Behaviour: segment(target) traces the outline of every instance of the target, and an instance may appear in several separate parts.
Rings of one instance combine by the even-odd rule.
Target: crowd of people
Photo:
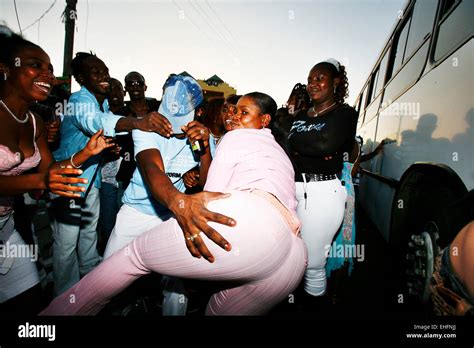
[[[188,279],[214,282],[205,311],[209,315],[263,315],[300,288],[310,298],[322,297],[327,291],[327,277],[334,275],[333,284],[342,281],[335,275],[342,270],[352,272],[353,262],[350,256],[328,257],[328,251],[333,243],[354,245],[355,241],[355,169],[363,159],[356,137],[357,112],[344,102],[348,95],[348,81],[345,67],[334,59],[319,62],[309,70],[307,84],[296,84],[286,106],[279,109],[271,96],[260,92],[205,99],[200,85],[192,77],[172,74],[164,82],[161,100],[144,96],[147,88],[144,76],[134,70],[125,76],[123,84],[110,76],[106,63],[92,53],[78,52],[71,64],[72,74],[81,89],[70,95],[60,121],[43,120],[38,105],[46,101],[56,82],[49,57],[45,50],[3,27],[0,36],[0,116],[3,126],[0,130],[0,236],[3,245],[27,245],[14,222],[14,197],[28,193],[36,197],[47,195],[51,205],[51,226],[53,233],[53,268],[54,300],[47,306],[40,300],[42,288],[33,255],[0,258],[0,310],[58,315],[95,315],[140,278],[152,273],[161,274],[163,315],[187,315],[189,294]],[[465,273],[468,291],[472,295],[472,277]],[[382,152],[383,143],[372,155]]]

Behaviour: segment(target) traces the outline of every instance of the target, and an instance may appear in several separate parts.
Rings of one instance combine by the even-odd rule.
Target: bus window
[[[403,63],[407,37],[411,16],[405,22],[399,32],[393,45],[393,49],[394,49],[392,54],[393,58],[392,59],[393,63],[387,74],[387,79],[390,79],[399,69]]]
[[[367,100],[367,84],[364,89],[362,94],[361,95],[361,102],[360,111],[364,111],[365,109],[366,104]]]
[[[378,67],[373,73],[370,81],[369,88],[369,92],[367,98],[366,106],[370,104],[374,98],[375,96],[376,84],[378,79],[379,69]]]
[[[355,109],[357,112],[358,113],[360,112],[361,100],[362,99],[360,95],[359,96],[356,101],[355,104]]]
[[[356,112],[357,111],[359,115],[358,124],[361,125],[363,124],[364,120],[364,114],[366,103],[367,85],[365,85],[365,86],[362,93],[361,92],[355,104],[356,108]]]
[[[474,12],[474,1],[470,0],[459,1],[451,1],[443,1],[442,12],[439,17],[437,38],[435,46],[434,58],[435,62],[441,59],[452,51],[464,40],[472,35],[474,31],[474,23],[472,19],[472,15]]]
[[[369,100],[370,94],[370,87],[369,82],[366,87],[366,89],[364,93],[365,93],[365,101],[363,103],[363,109],[365,110],[367,106],[370,102],[370,98]]]
[[[427,0],[418,0],[415,5],[414,8],[409,31],[407,43],[403,60],[406,61],[415,51],[420,45],[430,34],[432,30],[434,22],[437,6],[437,1]]]
[[[389,53],[389,49],[387,49],[383,58],[379,66],[379,67],[377,75],[377,81],[375,87],[375,92],[372,96],[377,96],[382,89],[384,85],[388,59]]]

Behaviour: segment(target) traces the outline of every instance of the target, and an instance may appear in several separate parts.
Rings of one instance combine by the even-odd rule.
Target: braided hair
[[[288,99],[287,104],[288,105],[293,100],[291,99],[295,99],[295,109],[299,110],[302,109],[306,109],[309,107],[310,103],[310,99],[306,89],[306,84],[296,83]]]
[[[74,58],[71,62],[71,68],[72,74],[76,80],[81,86],[82,84],[78,79],[78,75],[86,72],[83,70],[84,66],[84,61],[91,57],[97,57],[94,53],[90,52],[91,53],[83,52],[78,52]]]

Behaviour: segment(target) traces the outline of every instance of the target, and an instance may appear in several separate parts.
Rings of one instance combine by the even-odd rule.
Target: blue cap
[[[173,126],[173,133],[182,133],[181,126],[185,125],[194,119],[194,109],[203,102],[203,95],[202,90],[197,81],[190,77],[178,75],[171,75],[165,83],[163,97],[158,112],[167,118]]]

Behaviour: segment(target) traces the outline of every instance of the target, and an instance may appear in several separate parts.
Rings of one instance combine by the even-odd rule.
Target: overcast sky
[[[405,0],[295,0],[289,1],[251,0],[148,0],[137,1],[127,0],[78,0],[74,52],[93,50],[109,67],[111,76],[123,81],[124,76],[133,69],[145,75],[148,87],[147,96],[161,98],[161,87],[168,74],[181,72],[185,70],[198,79],[205,79],[216,74],[242,94],[254,91],[260,91],[269,94],[281,105],[285,103],[295,83],[300,82],[305,83],[310,68],[316,63],[332,56],[347,66],[350,94],[348,102],[352,104],[366,79],[404,4]],[[65,7],[65,0],[16,0],[18,18],[25,37],[41,46],[50,56],[57,76],[62,75],[64,35],[64,25],[61,21],[61,14]],[[19,31],[13,0],[0,0],[0,19],[15,31]],[[33,23],[55,2],[54,6],[39,22]],[[73,85],[73,92],[79,88]]]

